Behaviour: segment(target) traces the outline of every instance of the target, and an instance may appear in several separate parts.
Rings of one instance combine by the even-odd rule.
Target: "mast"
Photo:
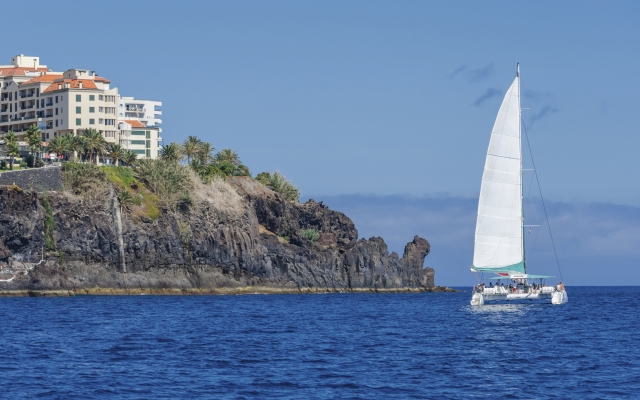
[[[522,155],[520,158],[520,188],[521,206],[522,214],[521,223],[522,237],[521,241],[522,245],[522,257],[524,265],[524,271],[526,275],[526,271],[525,244],[525,238],[524,215],[523,181],[522,160]],[[520,85],[519,81],[518,88],[518,105],[519,119],[518,124],[520,147],[521,155],[522,153],[522,134],[521,130],[522,124],[521,110]],[[516,77],[520,80],[520,74],[519,63],[517,63]]]

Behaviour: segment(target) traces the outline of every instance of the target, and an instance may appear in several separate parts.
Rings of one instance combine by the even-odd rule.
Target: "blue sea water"
[[[640,398],[640,287],[568,287],[570,303],[560,306],[544,304],[469,306],[470,291],[457,293],[200,296],[80,296],[68,298],[0,298],[0,397],[9,399],[32,398],[229,398],[323,399],[486,398]]]

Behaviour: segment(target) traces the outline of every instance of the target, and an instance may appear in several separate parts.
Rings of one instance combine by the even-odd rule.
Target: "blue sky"
[[[112,80],[122,94],[163,101],[164,143],[194,134],[212,142],[217,149],[233,147],[253,172],[280,170],[298,186],[305,197],[338,199],[358,194],[363,202],[396,199],[401,210],[406,199],[450,198],[454,202],[477,198],[489,135],[502,95],[513,79],[516,60],[521,63],[524,114],[545,197],[550,201],[552,215],[565,205],[586,214],[573,220],[558,220],[559,230],[568,233],[567,245],[583,240],[577,223],[586,219],[596,225],[635,222],[640,201],[638,150],[640,146],[640,126],[636,116],[640,103],[639,79],[640,63],[640,2],[543,1],[531,2],[316,1],[88,2],[31,2],[28,8],[16,2],[3,5],[3,16],[31,20],[35,29],[22,29],[1,47],[6,64],[14,54],[38,55],[52,69],[89,68]],[[363,233],[387,237],[401,231],[401,216],[390,211],[386,216],[355,218]],[[435,245],[432,259],[436,261],[435,244],[449,223],[442,220],[441,229],[426,237]],[[639,254],[622,252],[630,263],[640,264]],[[375,223],[394,214],[398,225]],[[611,206],[615,216],[597,211]],[[454,273],[444,284],[457,283]],[[442,212],[457,221],[461,216]],[[631,282],[623,277],[613,283]]]

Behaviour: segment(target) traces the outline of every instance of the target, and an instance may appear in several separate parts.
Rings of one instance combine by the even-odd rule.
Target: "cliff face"
[[[280,196],[249,178],[237,177],[228,180],[242,199],[235,210],[223,210],[213,202],[201,201],[183,211],[163,212],[157,220],[134,219],[127,211],[121,209],[113,191],[104,202],[90,202],[59,192],[40,194],[9,187],[0,187],[0,292],[23,291],[36,294],[42,291],[107,292],[133,292],[137,290],[196,292],[223,292],[243,288],[249,291],[306,291],[434,289],[434,270],[421,267],[431,247],[427,241],[416,236],[406,247],[402,258],[388,250],[382,238],[357,239],[358,233],[349,217],[312,200],[303,204],[285,202]],[[321,233],[319,240],[313,243],[301,236],[300,230],[315,228]]]

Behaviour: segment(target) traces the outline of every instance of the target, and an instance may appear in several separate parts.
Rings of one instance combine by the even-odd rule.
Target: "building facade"
[[[43,142],[67,133],[80,134],[86,129],[92,128],[100,132],[108,143],[124,143],[125,147],[134,151],[142,158],[157,158],[161,144],[160,129],[161,102],[148,100],[137,100],[132,97],[120,97],[117,88],[112,88],[110,80],[98,76],[92,71],[80,69],[71,69],[64,72],[54,72],[39,63],[39,57],[19,55],[12,58],[12,65],[0,65],[0,137],[11,131],[15,132],[21,144],[29,126],[36,124],[42,133]]]
[[[162,110],[161,112],[162,102],[149,100],[140,100],[133,97],[120,97],[118,107],[118,117],[120,121],[129,120],[139,121],[148,127],[156,127],[161,128],[162,120],[161,121]]]
[[[138,155],[138,158],[149,158],[154,159],[158,157],[160,152],[162,139],[160,135],[160,128],[151,126],[147,126],[141,122],[134,120],[125,120],[118,123],[120,144],[123,148],[131,150]]]

